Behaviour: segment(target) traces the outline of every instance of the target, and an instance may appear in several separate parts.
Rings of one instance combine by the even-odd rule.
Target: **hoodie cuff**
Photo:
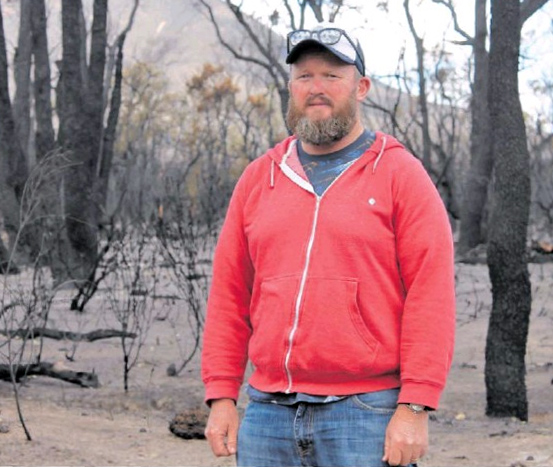
[[[398,399],[398,403],[411,403],[420,404],[434,410],[438,408],[440,398],[443,388],[425,383],[415,382],[403,382],[400,391]]]
[[[238,399],[241,383],[235,380],[214,380],[206,384],[205,398],[204,401],[209,406],[212,400],[227,398],[232,399],[236,402]]]

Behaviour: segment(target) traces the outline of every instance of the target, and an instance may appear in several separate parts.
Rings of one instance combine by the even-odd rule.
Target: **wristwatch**
[[[402,405],[405,405],[410,409],[412,413],[417,414],[424,412],[426,410],[426,406],[418,404],[410,403],[406,403]]]

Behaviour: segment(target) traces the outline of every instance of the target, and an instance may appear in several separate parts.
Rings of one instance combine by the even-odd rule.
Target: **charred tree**
[[[122,99],[123,69],[124,47],[127,35],[132,27],[139,4],[139,0],[135,0],[134,6],[130,16],[128,24],[118,37],[115,44],[114,49],[116,53],[114,69],[114,81],[106,127],[103,133],[103,137],[97,165],[97,174],[98,180],[97,189],[102,209],[104,212],[107,201],[109,179],[114,153],[114,148],[116,137],[116,133],[121,105]],[[109,86],[109,81],[105,83],[103,91],[106,98],[108,96]],[[107,75],[111,76],[111,72]]]
[[[17,134],[9,92],[8,65],[2,13],[0,5],[0,197],[2,201],[1,207],[4,220],[4,225],[10,239],[9,252],[11,256],[15,248],[16,238],[20,229],[20,218],[19,203],[28,172],[25,158]]]
[[[474,77],[472,85],[471,113],[472,117],[471,136],[471,163],[465,184],[464,197],[461,213],[460,233],[458,251],[462,254],[487,240],[486,226],[487,222],[486,213],[488,206],[488,192],[493,170],[494,162],[492,155],[488,101],[489,57],[486,47],[487,33],[487,0],[475,0],[475,35],[473,39],[463,34],[473,48],[474,58]],[[519,27],[549,0],[525,0],[518,3],[520,11]],[[451,5],[443,0],[434,0],[434,2]]]
[[[493,210],[491,214],[488,249],[488,261],[493,301],[486,344],[485,378],[487,393],[486,414],[492,416],[513,416],[523,420],[528,420],[528,408],[525,379],[525,356],[531,306],[531,287],[527,262],[526,243],[530,201],[530,183],[529,154],[518,86],[518,65],[521,34],[521,13],[519,0],[492,0],[491,5],[492,16],[491,21],[488,106],[490,110],[492,149],[495,173],[493,191]]]
[[[63,149],[69,162],[63,181],[63,193],[65,224],[69,240],[74,254],[70,274],[73,279],[84,280],[89,277],[96,261],[98,240],[98,201],[95,190],[95,170],[100,138],[97,107],[91,101],[98,88],[89,81],[89,87],[85,86],[82,59],[83,38],[80,25],[82,6],[80,0],[63,0],[62,5],[62,18],[63,48],[60,82],[58,91],[60,126],[58,142]],[[91,62],[88,72],[96,75],[101,73],[100,86],[103,82],[103,71],[102,54],[98,49],[101,44],[100,36],[105,34],[105,17],[107,10],[106,0],[95,0],[94,7],[93,39],[91,46]],[[101,93],[99,99],[101,105],[102,99]],[[96,18],[98,14],[104,18]],[[103,58],[105,64],[105,48]]]
[[[488,192],[493,166],[492,152],[490,141],[490,120],[487,96],[488,88],[489,59],[486,44],[488,33],[486,9],[487,11],[487,0],[475,0],[475,37],[471,40],[474,56],[474,76],[472,86],[471,111],[472,120],[470,140],[471,150],[471,164],[467,175],[461,212],[460,233],[458,251],[462,254],[486,240],[483,229],[484,221],[484,208],[487,204]]]
[[[36,127],[35,142],[35,147],[36,157],[39,161],[56,147],[55,139],[55,134],[52,122],[53,114],[51,100],[51,70],[48,50],[47,25],[45,5],[44,0],[32,0],[31,7],[32,48],[34,60],[34,80],[33,85],[35,108]]]
[[[18,43],[14,59],[14,71],[16,88],[13,105],[13,112],[21,147],[24,153],[28,155],[30,147],[30,121],[31,79],[32,45],[31,16],[32,0],[20,0],[20,19]]]

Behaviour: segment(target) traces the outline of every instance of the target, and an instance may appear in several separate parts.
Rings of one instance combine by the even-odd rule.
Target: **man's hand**
[[[392,418],[386,430],[385,449],[383,460],[392,466],[405,466],[411,463],[416,463],[419,459],[425,455],[428,447],[428,412],[424,412],[416,414],[411,411],[406,405],[400,404]]]
[[[236,454],[237,444],[237,438],[239,422],[238,412],[235,403],[232,399],[220,399],[212,401],[211,408],[205,431],[205,435],[215,456],[230,456]]]

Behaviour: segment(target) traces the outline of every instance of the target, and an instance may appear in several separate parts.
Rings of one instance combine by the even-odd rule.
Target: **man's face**
[[[355,67],[344,63],[332,55],[325,53],[317,53],[303,55],[292,66],[289,86],[290,96],[287,117],[287,123],[289,127],[300,140],[313,145],[327,145],[339,140],[349,134],[358,118],[358,102],[357,98],[358,80]]]

